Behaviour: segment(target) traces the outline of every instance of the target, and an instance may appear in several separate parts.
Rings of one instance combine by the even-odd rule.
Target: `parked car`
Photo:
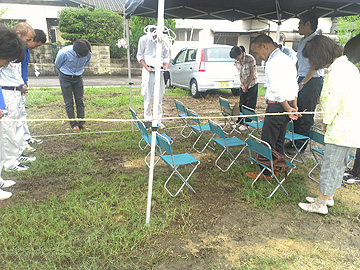
[[[169,85],[185,88],[190,90],[192,97],[199,97],[201,92],[205,92],[211,89],[217,89],[230,88],[234,95],[239,95],[240,81],[237,69],[234,64],[234,59],[230,58],[229,53],[232,47],[227,45],[210,45],[206,47],[188,47],[181,50],[171,62],[169,66],[170,74],[170,78]]]

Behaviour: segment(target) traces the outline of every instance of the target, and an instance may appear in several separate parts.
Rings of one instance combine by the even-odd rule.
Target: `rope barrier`
[[[56,122],[61,121],[59,122],[76,121],[81,121],[104,122],[134,122],[138,121],[134,119],[111,119],[89,118],[74,118],[70,119],[66,118],[50,119],[28,119],[24,120],[18,119],[7,119],[4,116],[0,121],[5,122]],[[240,118],[246,118],[250,116],[248,115],[236,115],[232,116],[197,116],[199,117],[194,116],[174,117],[165,117],[161,118],[143,119],[139,118],[139,120],[144,121],[150,121],[169,120],[192,119],[228,119],[237,117]],[[252,117],[269,116],[283,115],[287,115],[294,114],[294,112],[291,113],[287,112],[283,112],[281,113],[263,113],[250,115]],[[301,115],[308,114],[321,114],[335,112],[333,111],[329,111],[311,112],[306,111],[302,112],[296,112]],[[345,113],[347,112],[342,112]]]

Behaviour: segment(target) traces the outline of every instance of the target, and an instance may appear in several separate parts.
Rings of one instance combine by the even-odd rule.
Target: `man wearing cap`
[[[77,116],[78,119],[85,118],[85,108],[83,98],[84,91],[82,74],[83,74],[85,66],[89,63],[91,56],[91,44],[85,39],[77,39],[73,44],[60,49],[55,60],[55,66],[59,72],[59,80],[65,105],[66,112],[69,119],[74,119],[75,117],[73,96],[75,100]],[[91,131],[85,124],[85,121],[70,121],[71,128],[74,133],[79,133],[80,129]]]

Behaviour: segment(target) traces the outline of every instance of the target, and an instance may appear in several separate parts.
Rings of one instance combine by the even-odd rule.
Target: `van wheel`
[[[197,98],[201,95],[200,94],[198,90],[198,87],[197,82],[194,78],[193,80],[191,80],[190,84],[190,88],[191,96],[195,98]]]
[[[238,88],[232,88],[231,91],[234,96],[239,96],[240,92],[240,89]]]

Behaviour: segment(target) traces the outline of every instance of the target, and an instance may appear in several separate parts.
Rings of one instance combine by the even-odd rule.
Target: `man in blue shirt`
[[[33,39],[26,44],[25,51],[25,57],[21,64],[21,75],[26,86],[28,86],[28,66],[30,58],[30,51],[40,46],[46,42],[46,35],[43,31],[39,29],[34,29],[35,35]],[[36,139],[31,137],[27,122],[23,122],[24,134],[24,141],[25,151],[33,152],[37,150],[29,145],[31,144],[41,144],[43,140]],[[20,117],[22,120],[26,120],[27,114],[25,109],[26,99],[25,95],[27,91],[22,94],[21,113]]]
[[[303,56],[302,52],[307,42],[319,34],[316,31],[318,23],[318,19],[311,11],[301,14],[298,28],[299,30],[299,34],[304,36],[301,40],[298,47],[297,57],[298,61],[297,62],[298,86],[299,90],[298,99],[298,106],[299,112],[305,111],[310,112],[314,112],[322,89],[324,72],[323,69],[315,70],[311,68],[308,59]],[[311,126],[314,124],[314,115],[310,114],[305,114],[294,123],[294,131],[299,134],[306,136],[309,136]],[[284,146],[288,148],[287,152],[294,155],[298,152],[293,147],[291,142],[290,142]],[[296,146],[299,150],[305,142],[304,140],[296,140]],[[305,151],[306,146],[302,148],[301,152]]]
[[[82,76],[85,66],[89,63],[91,56],[91,45],[86,39],[78,39],[71,45],[65,47],[60,50],[59,51],[55,60],[55,66],[59,71],[59,79],[67,115],[69,119],[74,119],[75,117],[73,95],[75,99],[77,118],[85,118],[85,108],[83,100],[84,89]],[[78,133],[82,129],[89,131],[91,130],[85,125],[85,121],[69,121],[73,132]]]

